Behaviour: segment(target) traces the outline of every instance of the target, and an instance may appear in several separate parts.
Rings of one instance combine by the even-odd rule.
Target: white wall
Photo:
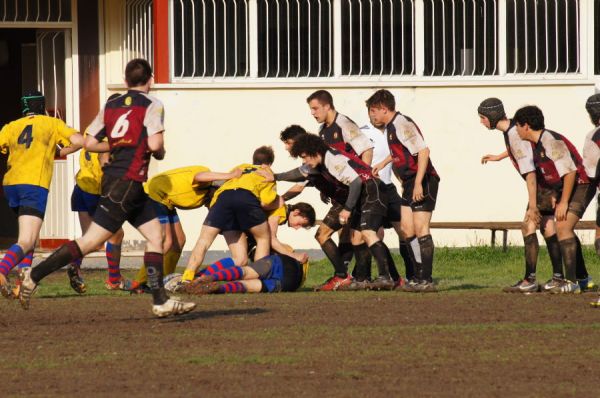
[[[505,87],[452,87],[392,88],[400,111],[412,117],[419,125],[431,150],[431,157],[441,177],[437,208],[433,217],[433,221],[513,221],[522,219],[527,199],[525,185],[508,159],[500,163],[480,165],[482,154],[503,152],[504,143],[500,132],[487,130],[480,125],[476,110],[480,101],[490,96],[501,98],[510,117],[521,105],[536,104],[544,111],[547,127],[567,136],[578,148],[582,147],[584,137],[591,128],[584,106],[586,98],[595,91],[592,85],[575,86]],[[296,123],[315,133],[319,127],[311,116],[305,98],[315,89],[233,89],[219,90],[170,88],[167,84],[152,92],[165,103],[167,156],[164,161],[155,163],[150,174],[178,167],[196,164],[207,166],[214,170],[225,171],[238,164],[250,161],[253,150],[260,145],[272,145],[276,154],[275,171],[284,171],[298,165],[298,161],[290,158],[277,137],[286,125]],[[364,102],[374,90],[369,88],[330,89],[337,109],[360,124],[368,120]],[[433,235],[437,245],[468,245],[489,242],[489,231],[448,231],[434,230]],[[192,211],[181,211],[180,216],[188,238],[187,249],[192,249],[207,209]],[[296,247],[315,248],[314,231],[293,231],[283,227],[281,238]],[[320,218],[326,213],[328,207],[320,202],[318,194],[312,190],[297,199],[313,203]],[[596,211],[593,203],[583,219],[592,219]],[[519,232],[510,234],[511,242],[520,243]],[[397,239],[390,233],[387,242],[397,247]],[[220,239],[213,248],[224,249],[224,242]],[[281,194],[290,184],[282,184],[278,187]]]

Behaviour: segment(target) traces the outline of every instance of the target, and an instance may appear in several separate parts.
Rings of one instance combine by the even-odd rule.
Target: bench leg
[[[507,250],[507,234],[508,230],[503,230],[503,252],[506,252]]]
[[[491,232],[491,247],[494,248],[495,246],[496,230],[492,229]]]

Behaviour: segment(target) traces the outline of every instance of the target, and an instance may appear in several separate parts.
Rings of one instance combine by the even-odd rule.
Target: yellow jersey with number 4
[[[8,169],[4,177],[3,185],[9,185],[26,184],[39,186],[48,189],[52,178],[55,153],[57,144],[64,146],[70,146],[70,137],[78,131],[68,126],[60,119],[43,115],[30,115],[19,119],[4,126],[0,132],[0,150],[4,153],[9,152]]]
[[[276,186],[275,182],[266,182],[264,177],[254,172],[262,167],[261,166],[246,164],[244,164],[234,167],[242,170],[242,174],[239,178],[235,178],[227,181],[216,191],[210,204],[211,208],[212,207],[221,193],[226,190],[244,189],[250,191],[262,204],[268,204],[274,201],[277,196]],[[271,171],[268,167],[266,170]]]
[[[203,206],[207,201],[207,197],[212,183],[208,182],[194,182],[194,177],[197,173],[210,171],[209,168],[202,166],[189,166],[175,169],[163,172],[152,177],[144,186],[146,192],[151,199],[164,205],[171,210],[175,208],[186,209],[194,209]]]

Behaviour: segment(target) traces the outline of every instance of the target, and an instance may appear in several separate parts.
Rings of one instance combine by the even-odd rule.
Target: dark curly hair
[[[526,106],[519,109],[515,114],[513,120],[520,125],[528,124],[532,130],[543,130],[545,127],[544,121],[544,117],[541,109],[536,106]]]
[[[307,227],[311,227],[315,225],[316,219],[316,214],[314,208],[310,204],[303,202],[299,202],[294,204],[289,205],[289,211],[291,212],[298,209],[300,216],[307,218],[308,222]]]
[[[319,153],[323,158],[329,147],[319,136],[309,133],[305,134],[300,136],[295,141],[291,149],[290,153],[292,157],[296,158],[300,157],[304,154],[310,156],[315,156]]]
[[[308,133],[307,132],[303,127],[294,124],[287,127],[280,133],[280,139],[283,143],[284,142],[291,139],[292,140],[296,140],[300,135]]]

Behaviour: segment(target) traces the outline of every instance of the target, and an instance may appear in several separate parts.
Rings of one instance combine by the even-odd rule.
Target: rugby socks
[[[106,246],[106,256],[108,267],[108,281],[113,284],[119,283],[122,279],[120,271],[121,245],[114,245],[107,241]],[[162,271],[162,254],[161,256],[161,273]]]
[[[576,282],[577,245],[577,241],[575,237],[570,238],[559,241],[562,256],[565,268],[565,278],[572,282]]]
[[[379,277],[386,278],[390,278],[389,265],[389,259],[390,257],[389,250],[385,244],[381,241],[377,241],[369,247],[370,252],[375,259],[377,264]]]
[[[21,269],[31,267],[32,264],[34,251],[32,250],[26,254],[18,265],[18,269],[21,270]]]
[[[577,246],[577,250],[576,273],[576,278],[579,280],[588,278],[589,275],[585,264],[585,260],[583,256],[582,247],[581,243],[577,235],[573,236],[576,240]]]
[[[432,277],[432,273],[434,253],[434,243],[431,235],[429,234],[418,238],[418,241],[420,248],[422,264],[422,277],[419,279],[429,282],[433,282]]]
[[[153,305],[159,305],[163,304],[169,299],[163,286],[163,277],[162,273],[163,267],[163,254],[154,252],[144,252],[144,263],[147,269],[148,281],[148,285],[151,290],[153,298]]]
[[[346,278],[348,269],[346,267],[340,255],[338,248],[332,239],[329,239],[320,246],[325,254],[334,267],[335,275],[342,278]]]
[[[418,240],[416,236],[406,238],[408,252],[413,264],[413,278],[417,280],[422,280],[422,270],[421,249]]]
[[[223,269],[219,271],[208,274],[212,277],[214,281],[234,281],[243,279],[244,273],[243,268],[238,266],[234,266],[229,268]]]
[[[401,277],[395,264],[395,262],[391,253],[391,252],[388,247],[388,263],[390,276],[394,281],[398,281]]]
[[[338,246],[339,252],[342,260],[346,269],[347,271],[354,255],[354,249],[353,245],[349,242],[340,242]]]
[[[399,250],[405,266],[406,279],[412,279],[415,273],[414,270],[414,266],[413,261],[410,254],[409,245],[407,241],[400,239],[400,243]]]
[[[244,284],[243,283],[238,281],[233,281],[235,282],[228,282],[223,284],[218,287],[217,293],[246,293],[246,288]]]
[[[203,275],[212,275],[217,272],[237,266],[232,258],[224,258],[212,264],[204,269],[200,270],[196,275],[196,277]]]
[[[353,246],[355,261],[355,265],[353,275],[358,281],[362,281],[370,279],[371,275],[371,262],[372,258],[368,247],[365,242],[361,244]]]
[[[17,244],[13,244],[7,251],[4,256],[0,262],[0,273],[5,276],[7,276],[12,268],[19,264],[25,255],[22,248]]]
[[[163,274],[165,276],[169,275],[175,272],[178,262],[181,256],[181,251],[170,250],[164,255]]]
[[[525,261],[525,267],[526,267],[524,280],[525,279],[533,283],[536,279],[536,272],[537,262],[539,251],[539,244],[537,234],[533,233],[524,237]]]
[[[595,249],[598,256],[600,256],[600,238],[597,238],[594,243]]]
[[[551,261],[553,273],[553,277],[558,278],[564,278],[563,271],[562,254],[561,256],[560,246],[557,235],[555,234],[549,237],[545,237],[545,240],[549,256]]]
[[[84,257],[78,245],[75,241],[69,241],[54,252],[45,260],[31,270],[31,278],[36,284],[48,275],[61,268]]]

